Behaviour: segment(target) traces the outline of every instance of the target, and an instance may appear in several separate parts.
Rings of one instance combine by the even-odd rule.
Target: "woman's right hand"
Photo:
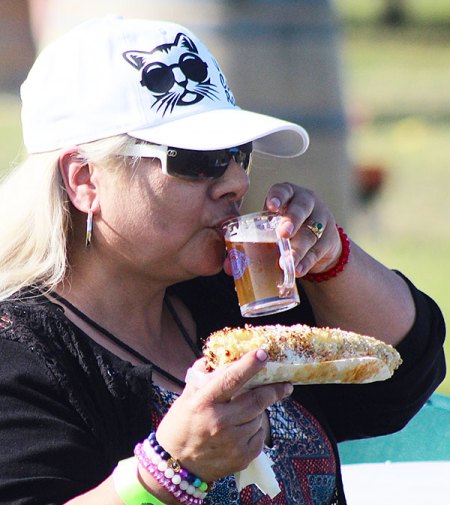
[[[264,421],[265,409],[272,404],[290,395],[293,389],[291,384],[281,383],[261,386],[248,391],[242,389],[246,382],[265,366],[267,355],[264,350],[250,351],[239,360],[216,371],[208,382],[201,387],[188,383],[180,396],[174,403],[158,427],[157,438],[160,445],[190,471],[206,481],[212,481],[244,469],[262,451],[267,434]],[[193,366],[198,370],[206,372],[204,360],[200,359]]]

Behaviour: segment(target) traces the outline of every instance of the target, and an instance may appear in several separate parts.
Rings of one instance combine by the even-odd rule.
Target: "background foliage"
[[[350,124],[349,148],[356,167],[361,170],[374,166],[384,174],[384,182],[379,193],[371,201],[361,204],[354,220],[352,234],[355,239],[384,263],[403,272],[439,303],[446,321],[450,321],[450,200],[448,196],[450,187],[450,4],[447,0],[407,0],[397,3],[403,5],[403,16],[386,16],[386,2],[379,0],[364,2],[357,0],[335,0],[335,6],[341,21],[342,35],[342,63],[346,105]],[[450,395],[450,377],[439,388],[440,393]],[[450,341],[446,341],[446,355],[450,361]]]

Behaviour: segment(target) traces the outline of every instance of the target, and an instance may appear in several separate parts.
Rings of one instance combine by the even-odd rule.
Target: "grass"
[[[448,286],[450,279],[450,200],[447,195],[450,184],[450,150],[449,146],[450,125],[430,125],[416,118],[378,125],[367,126],[352,134],[352,151],[355,159],[376,159],[387,171],[387,181],[381,194],[365,211],[359,213],[353,224],[353,236],[363,247],[388,266],[401,270],[406,275],[419,287],[437,301],[442,310],[446,321],[450,321],[450,293]],[[448,376],[437,392],[450,395],[450,380]],[[446,340],[446,359],[450,362],[450,340]]]
[[[371,0],[368,2],[361,2],[361,0],[334,0],[335,6],[339,14],[345,22],[349,24],[365,22],[373,23],[382,17],[387,3],[385,0]],[[403,3],[409,19],[413,22],[418,23],[432,23],[443,24],[450,20],[450,6],[448,0],[405,0]]]
[[[13,162],[20,155],[21,147],[20,118],[20,109],[18,97],[4,94],[0,94],[0,174],[9,168]]]
[[[446,321],[450,321],[450,202],[448,195],[450,181],[450,68],[447,63],[450,58],[450,2],[444,0],[429,2],[425,0],[411,0],[404,2],[408,9],[407,23],[397,28],[385,26],[380,22],[384,1],[361,2],[354,0],[339,0],[334,3],[342,22],[343,35],[342,58],[344,80],[346,84],[345,98],[351,126],[349,147],[355,165],[376,165],[384,168],[386,175],[386,182],[380,195],[365,208],[360,208],[353,222],[352,236],[365,248],[386,265],[401,270],[419,287],[438,302]],[[450,376],[437,391],[450,396]],[[450,361],[450,340],[445,345],[447,360]]]

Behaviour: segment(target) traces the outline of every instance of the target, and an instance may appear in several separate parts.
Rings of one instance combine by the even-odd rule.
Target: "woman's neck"
[[[136,315],[124,304],[115,308],[114,317],[110,318],[111,310],[105,310],[103,305],[91,295],[79,299],[85,303],[79,303],[76,296],[70,296],[76,292],[59,289],[53,296],[53,301],[63,306],[67,317],[78,327],[97,343],[122,359],[129,361],[134,364],[149,363],[156,365],[154,379],[158,384],[176,391],[180,391],[186,371],[195,359],[199,357],[199,352],[195,346],[196,328],[190,313],[181,301],[176,298],[172,300],[166,297],[158,311],[160,325],[151,324],[145,325],[145,331],[137,331],[129,322],[132,318],[129,314]],[[107,308],[111,307],[111,301],[108,297]],[[146,314],[145,319],[149,320],[151,316]],[[154,328],[158,328],[158,333],[153,333]],[[119,319],[120,325],[113,325]],[[163,374],[157,369],[162,369]]]
[[[115,333],[146,336],[151,335],[156,339],[163,334],[164,318],[164,300],[166,285],[144,276],[127,276],[115,274],[107,271],[104,266],[94,272],[73,270],[69,279],[57,286],[56,292],[62,296],[91,318],[110,327]]]

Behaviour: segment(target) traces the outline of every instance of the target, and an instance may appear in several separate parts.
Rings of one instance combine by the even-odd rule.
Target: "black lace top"
[[[130,456],[136,443],[144,439],[156,424],[155,390],[151,382],[151,365],[134,366],[120,359],[91,340],[65,317],[63,309],[42,297],[23,296],[0,304],[0,505],[58,505],[96,486],[109,475],[119,460]],[[299,436],[285,441],[298,455],[299,475],[308,475],[307,467],[312,461],[304,454],[314,443],[307,444],[308,431],[322,434],[322,446],[330,452],[328,477],[321,478],[311,473],[312,497],[295,503],[328,503],[345,504],[336,443],[342,440],[389,433],[399,429],[417,412],[445,375],[442,347],[445,330],[440,311],[431,299],[411,286],[417,309],[417,319],[410,332],[398,348],[404,362],[393,378],[385,382],[363,385],[304,386],[295,388],[290,418],[298,416]],[[185,301],[197,323],[199,343],[212,331],[223,327],[245,324],[240,316],[232,284],[224,275],[201,279],[175,286],[171,291]],[[305,294],[301,292],[302,302],[298,308],[278,315],[252,320],[252,324],[293,324],[299,322],[314,324],[314,318]],[[263,505],[272,503],[253,490],[251,500],[242,502]],[[281,418],[273,413],[271,420],[274,427]],[[281,470],[275,471],[282,481]]]

